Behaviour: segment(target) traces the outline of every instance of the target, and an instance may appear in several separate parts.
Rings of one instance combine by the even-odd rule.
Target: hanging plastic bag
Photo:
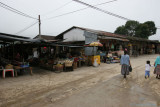
[[[96,67],[98,66],[97,59],[98,61],[97,57],[94,61],[93,66]]]

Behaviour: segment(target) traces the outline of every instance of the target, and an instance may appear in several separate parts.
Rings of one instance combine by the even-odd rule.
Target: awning
[[[0,33],[0,41],[11,42],[17,41],[28,42],[39,43],[44,42],[46,42],[40,39],[31,39],[27,37],[25,37],[13,35],[2,33]]]
[[[14,34],[12,37],[12,35],[0,33],[0,40],[8,42],[19,41],[30,41],[32,39],[25,38],[24,36],[24,38],[19,36],[18,38],[18,36],[14,36]]]
[[[130,40],[124,38],[120,38],[110,37],[98,36],[98,39],[109,39],[122,41],[126,41],[126,42]]]
[[[67,47],[74,48],[80,48],[85,46],[69,46]]]

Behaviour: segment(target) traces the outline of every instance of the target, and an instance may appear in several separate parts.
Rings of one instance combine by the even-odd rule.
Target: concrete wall
[[[63,35],[63,39],[65,39],[64,42],[75,41],[85,41],[84,31],[80,29],[76,29],[78,28],[74,29],[73,29],[69,31]]]

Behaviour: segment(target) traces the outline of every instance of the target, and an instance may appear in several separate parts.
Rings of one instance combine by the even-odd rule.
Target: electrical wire
[[[130,19],[124,17],[110,12],[105,10],[103,10],[99,8],[89,4],[83,2],[78,0],[72,0],[74,1],[87,6],[94,9],[102,12],[116,17],[121,19],[129,21]]]
[[[22,14],[17,12],[11,9],[4,6],[0,4],[0,6],[8,10],[18,14],[20,15],[24,15]]]
[[[39,20],[38,19],[24,13],[20,11],[9,6],[1,2],[0,3],[0,7],[1,7],[15,13],[29,18],[35,19]]]
[[[84,8],[83,8],[73,11],[69,12],[59,15],[55,16],[45,19],[42,20],[48,20],[52,19],[63,16],[74,13],[80,11],[90,8],[88,7]],[[113,0],[111,1],[110,1],[98,4],[94,5],[95,6],[103,5],[109,3],[116,1],[118,0]]]
[[[19,34],[25,31],[33,26],[39,22],[37,20],[36,22],[28,26],[16,33],[14,34]]]
[[[46,16],[46,15],[54,12],[64,7],[74,1],[72,1],[72,0],[68,2],[59,7],[58,8],[47,13],[42,15],[42,16]]]

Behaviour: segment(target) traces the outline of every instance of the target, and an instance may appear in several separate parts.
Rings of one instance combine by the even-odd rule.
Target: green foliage
[[[155,24],[153,21],[148,21],[143,24],[146,24],[148,27],[148,29],[150,33],[149,35],[153,35],[156,34],[157,27],[156,29]]]
[[[137,22],[139,21],[127,21],[125,25],[117,27],[117,29],[115,31],[116,34],[119,34],[131,36],[144,38],[148,39],[148,37],[155,34],[157,29],[155,26],[155,23],[153,21],[149,21],[142,23]]]
[[[127,31],[125,28],[125,26],[120,26],[116,29],[115,33],[123,35],[126,35]]]
[[[148,36],[146,36],[150,34],[150,33],[147,25],[145,24],[140,24],[136,29],[135,37],[139,37],[143,38],[148,39]]]
[[[127,35],[131,36],[135,36],[135,31],[139,24],[139,22],[135,21],[127,21],[125,25],[125,29],[127,30]]]

